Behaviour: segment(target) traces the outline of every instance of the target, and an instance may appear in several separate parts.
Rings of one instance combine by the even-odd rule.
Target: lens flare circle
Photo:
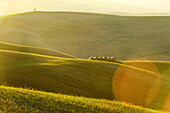
[[[115,73],[113,77],[113,91],[115,96],[119,101],[123,101],[131,103],[138,105],[145,106],[149,105],[156,97],[159,93],[161,84],[161,78],[158,70],[156,66],[151,62],[125,62],[124,64],[119,67],[118,68]]]

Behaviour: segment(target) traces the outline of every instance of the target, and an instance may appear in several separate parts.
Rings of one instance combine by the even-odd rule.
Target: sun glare
[[[88,0],[85,1],[81,0],[47,0],[40,0],[36,1],[32,0],[0,0],[0,15],[11,14],[21,12],[32,11],[35,7],[40,10],[47,11],[71,11],[86,12],[90,12],[95,13],[93,12],[104,13],[109,13],[118,12],[134,14],[139,13],[149,13],[147,12],[153,13],[151,12],[158,13],[170,13],[170,1],[166,0],[163,1],[159,0],[149,0],[151,1],[145,0],[101,0],[92,0],[94,1]]]
[[[2,15],[6,14],[8,6],[8,5],[6,0],[0,0],[0,15]]]
[[[148,63],[142,62],[143,63],[135,62],[125,62],[124,65],[119,67],[115,73],[113,79],[113,88],[114,94],[117,99],[122,101],[131,102],[138,105],[146,106],[150,104],[154,99],[155,101],[156,96],[159,94],[160,90],[161,83],[161,79],[159,71],[156,66],[152,63],[146,62]],[[126,67],[127,65],[129,67]],[[124,66],[125,64],[126,66]]]

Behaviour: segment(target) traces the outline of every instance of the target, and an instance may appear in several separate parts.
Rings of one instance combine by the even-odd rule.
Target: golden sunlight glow
[[[170,109],[170,106],[169,108],[170,104],[170,91],[165,101],[163,108],[164,111],[168,111],[169,113]]]
[[[136,62],[130,63],[128,62],[123,64],[129,67],[121,66],[119,67],[115,73],[113,79],[113,91],[115,96],[118,100],[123,101],[130,102],[138,105],[145,106],[149,105],[156,97],[159,94],[160,90],[161,82],[161,78],[158,70],[156,66],[151,62],[149,63],[150,62],[144,63],[146,62],[140,63],[134,63]]]
[[[168,0],[123,0],[35,0],[0,0],[0,15],[7,14],[15,13],[20,12],[31,11],[35,8],[39,9],[37,10],[42,10],[46,11],[50,10],[51,11],[69,11],[88,12],[92,12],[105,13],[114,14],[114,12],[131,13],[170,13],[170,1]],[[8,9],[6,12],[7,4],[8,5]]]
[[[5,0],[0,0],[0,16],[2,14],[6,14],[6,13],[8,6],[7,1]]]

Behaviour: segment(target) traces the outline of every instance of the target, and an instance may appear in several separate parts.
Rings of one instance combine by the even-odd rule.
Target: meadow
[[[13,51],[18,50],[22,47],[17,45],[16,46],[12,45],[14,46],[11,51],[8,46],[8,50],[4,48],[0,50],[1,55],[0,56],[0,84],[4,85],[16,87],[32,88],[35,90],[39,90],[49,92],[58,93],[77,96],[81,96],[90,98],[94,98],[112,100],[118,99],[116,100],[124,101],[138,105],[154,109],[161,110],[164,108],[165,101],[167,97],[168,91],[170,87],[169,80],[170,82],[169,71],[170,62],[166,61],[119,61],[122,63],[113,62],[97,61],[93,61],[85,60],[74,58],[65,58],[60,57],[47,55],[48,51],[43,55],[38,51],[36,54],[36,50],[32,50],[34,53],[19,51]],[[24,46],[25,50],[30,50],[34,48],[25,47]],[[168,106],[169,102],[165,105]],[[10,45],[9,43],[5,45]],[[122,85],[122,80],[124,80]],[[128,81],[131,80],[131,83]],[[159,74],[157,70],[159,70]],[[150,92],[150,94],[146,93]],[[0,44],[1,45],[5,44]]]
[[[51,12],[31,12],[0,17],[0,79],[0,111],[5,112],[80,112],[117,112],[123,112],[150,113],[161,112],[165,111],[170,112],[170,102],[169,98],[170,84],[170,74],[169,47],[168,42],[170,39],[168,36],[169,17],[133,17],[95,14],[81,13]],[[93,60],[88,60],[87,57],[96,55],[97,56],[116,56],[117,60],[116,62],[112,62]]]
[[[141,57],[147,60],[170,60],[169,54],[170,54],[169,50],[170,46],[169,44],[170,40],[169,35],[170,27],[170,17],[153,16],[151,17],[144,16],[142,17],[124,16],[108,15],[100,14],[61,12],[36,12],[31,12],[20,14],[5,16],[0,18],[0,41],[21,45],[33,46],[38,47],[46,48],[56,50],[80,58],[84,58],[86,59],[90,56],[114,56],[121,60],[127,60],[136,59]]]
[[[0,109],[4,112],[19,112],[17,113],[24,112],[28,112],[40,113],[45,112],[70,113],[78,113],[82,112],[95,113],[108,113],[108,112],[112,113],[127,112],[132,113],[130,112],[137,113],[162,113],[164,112],[149,109],[140,107],[125,103],[123,103],[115,101],[110,101],[102,99],[103,100],[96,99],[92,99],[88,98],[71,96],[67,95],[57,94],[37,91],[25,89],[9,87],[4,86],[0,86],[0,95],[1,93],[0,102]]]

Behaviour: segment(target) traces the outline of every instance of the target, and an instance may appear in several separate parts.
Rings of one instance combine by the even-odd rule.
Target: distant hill
[[[136,15],[143,16],[170,16],[170,13],[140,13],[142,14],[138,14]]]
[[[87,58],[90,56],[115,56],[119,59],[124,60],[135,59],[139,57],[149,60],[170,60],[170,54],[169,50],[170,46],[169,44],[170,40],[169,35],[170,27],[170,17],[147,17],[119,16],[96,14],[84,13],[50,12],[31,12],[27,13],[2,17],[1,16],[0,31],[0,41],[22,45],[31,46],[36,46],[55,50],[72,55],[79,58]]]
[[[170,13],[151,13],[153,12],[147,13],[131,13],[117,12],[110,12],[112,13],[107,13],[109,14],[121,16],[170,16]]]

